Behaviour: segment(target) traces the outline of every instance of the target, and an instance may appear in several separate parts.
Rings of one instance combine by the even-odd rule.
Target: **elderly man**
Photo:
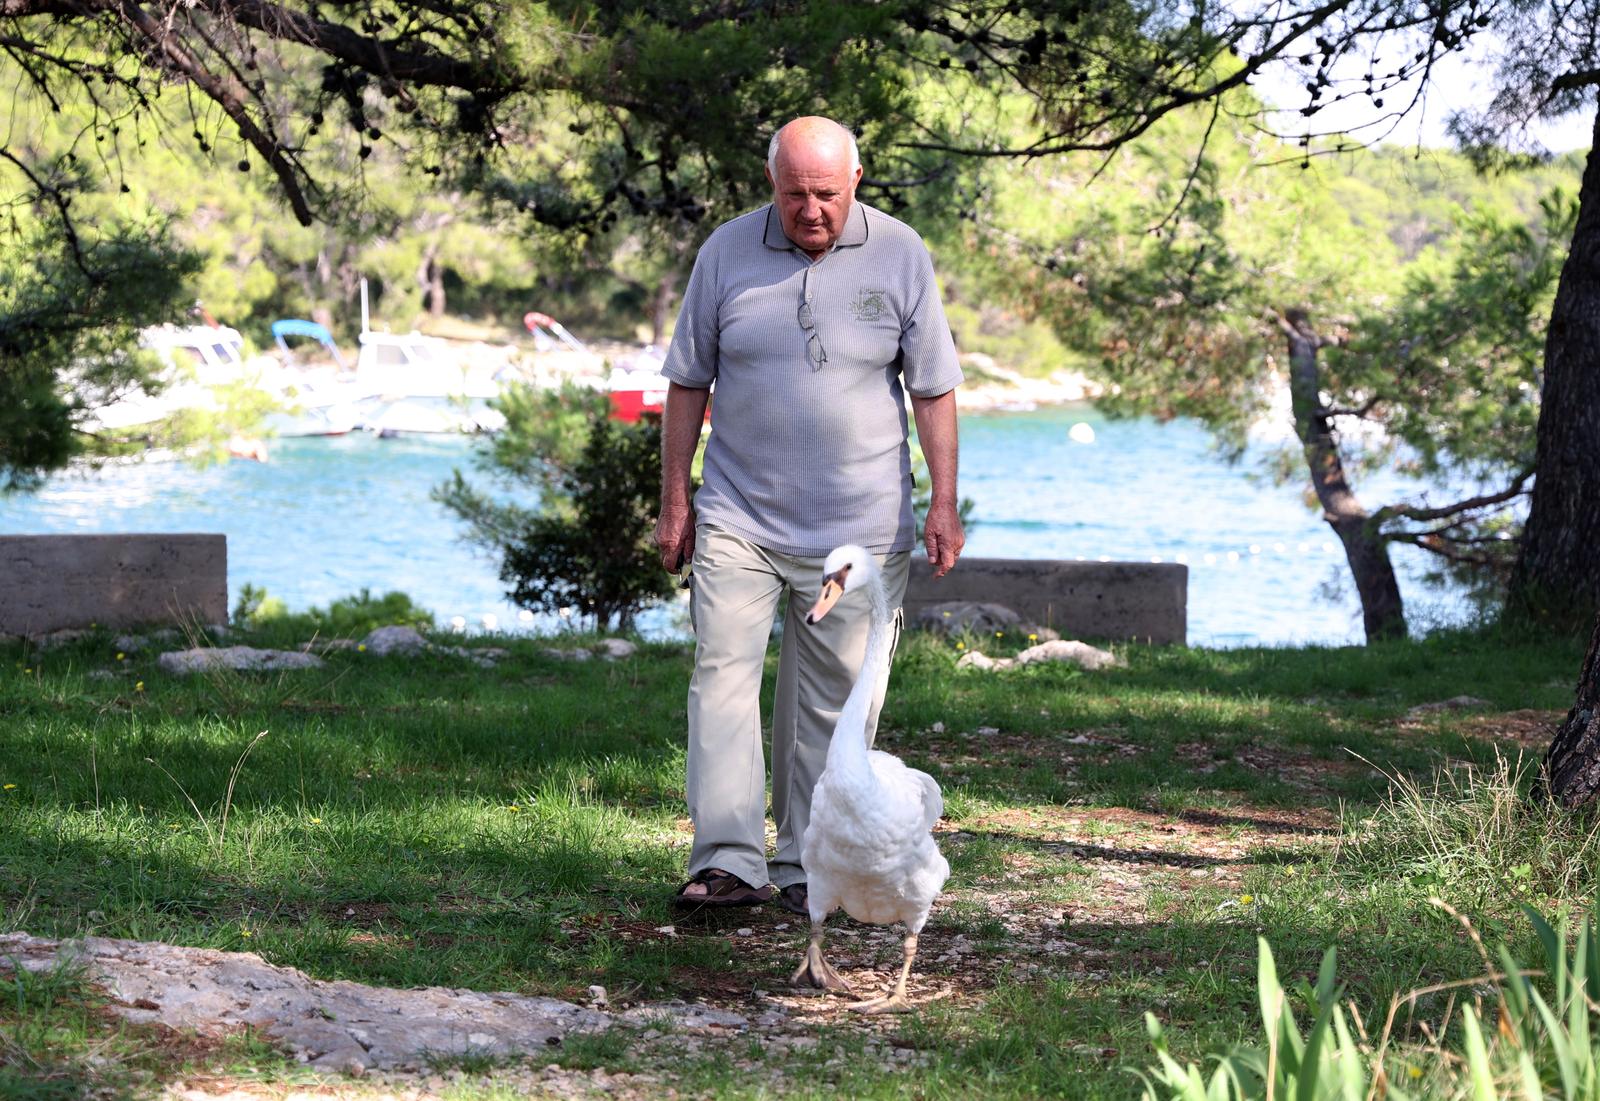
[[[854,199],[862,171],[854,139],[844,126],[810,116],[789,122],[773,137],[766,166],[774,202],[719,226],[698,254],[663,372],[671,379],[664,420],[662,501],[655,536],[666,569],[692,564],[691,620],[698,640],[688,702],[687,799],[695,830],[687,883],[676,895],[679,906],[757,905],[779,891],[779,905],[798,914],[807,912],[801,846],[834,723],[864,658],[869,609],[842,605],[815,626],[802,619],[818,596],[822,559],[836,544],[855,543],[878,555],[895,606],[903,599],[915,534],[904,393],[908,393],[933,486],[923,540],[936,577],[953,567],[965,541],[957,509],[957,436],[954,388],[963,380],[925,246],[910,227]],[[765,780],[759,700],[765,653],[775,610],[788,595],[773,711],[772,754],[776,854],[765,858]],[[701,488],[690,503],[690,471],[713,382],[717,390]]]

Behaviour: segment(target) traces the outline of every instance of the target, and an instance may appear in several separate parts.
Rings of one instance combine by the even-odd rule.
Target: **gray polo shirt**
[[[882,212],[855,202],[836,246],[814,263],[784,234],[778,213],[770,204],[719,226],[698,253],[663,372],[680,385],[701,389],[716,384],[701,488],[694,499],[697,517],[774,551],[820,557],[842,543],[855,543],[875,552],[910,550],[915,537],[904,390],[918,397],[940,396],[963,379],[925,245],[910,227]],[[807,295],[825,363],[807,352],[811,334],[800,324],[800,308]]]

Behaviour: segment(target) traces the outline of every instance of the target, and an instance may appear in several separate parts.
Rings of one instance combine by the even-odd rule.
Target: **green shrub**
[[[660,490],[660,427],[654,420],[627,425],[611,420],[607,395],[572,383],[552,391],[513,386],[491,404],[507,418],[505,428],[480,446],[474,464],[504,491],[497,497],[469,483],[458,469],[432,496],[467,524],[467,539],[499,557],[510,600],[522,607],[553,612],[569,610],[591,619],[598,630],[629,629],[638,611],[672,593],[672,585],[650,541]],[[531,497],[536,508],[517,501]]]
[[[598,630],[629,629],[638,610],[671,594],[674,579],[662,569],[650,536],[660,491],[660,428],[653,420],[625,426],[601,412],[592,417],[584,450],[558,480],[559,495],[570,504],[570,511],[547,511],[530,519],[504,547],[501,578],[512,586],[509,597],[520,606],[548,611],[571,607],[592,618]]]
[[[303,612],[291,612],[281,600],[272,596],[264,589],[248,584],[242,588],[232,615],[234,624],[252,630],[268,630],[275,634],[297,634],[347,638],[362,636],[379,627],[397,625],[428,629],[434,627],[434,616],[429,610],[420,607],[405,593],[392,591],[375,598],[366,587],[354,595],[336,599],[325,609],[315,606]]]

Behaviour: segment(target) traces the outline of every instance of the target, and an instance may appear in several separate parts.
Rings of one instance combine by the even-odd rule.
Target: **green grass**
[[[1058,666],[957,672],[954,643],[907,635],[898,658],[878,743],[933,773],[945,787],[951,882],[925,933],[913,991],[932,998],[916,1016],[885,1022],[829,1017],[790,1025],[785,1035],[817,1040],[770,1056],[747,1036],[693,1047],[674,1037],[585,1039],[539,1061],[655,1074],[716,1096],[1135,1097],[1151,1054],[1141,1015],[1157,1012],[1180,1058],[1227,1046],[1255,1027],[1255,937],[1268,935],[1286,980],[1311,974],[1330,943],[1362,1005],[1385,1005],[1396,991],[1473,973],[1478,957],[1453,920],[1427,902],[1436,893],[1498,931],[1524,898],[1556,908],[1577,903],[1593,881],[1586,834],[1551,846],[1548,823],[1511,818],[1485,835],[1450,826],[1436,836],[1385,795],[1392,777],[1430,778],[1450,762],[1494,768],[1496,713],[1569,706],[1581,647],[1452,635],[1367,648],[1212,650],[1126,648],[1128,668],[1092,674]],[[400,986],[433,984],[576,997],[600,983],[615,1004],[700,995],[755,1016],[757,990],[781,991],[803,945],[803,929],[775,908],[705,923],[682,922],[667,904],[687,857],[682,713],[690,659],[681,645],[649,645],[620,663],[553,661],[524,639],[492,670],[444,655],[404,659],[335,652],[318,672],[167,678],[150,649],[117,658],[108,635],[44,653],[15,645],[0,651],[0,786],[0,861],[0,932],[127,937],[255,952],[318,977]],[[136,1094],[197,1056],[114,1023],[70,975],[0,1005],[0,1098],[71,1096],[91,1074],[101,1092]],[[855,966],[888,970],[899,958],[895,940],[850,935],[832,937]],[[1467,693],[1492,701],[1489,713],[1404,720],[1408,707]],[[1499,853],[1474,853],[1480,835],[1530,870],[1503,885],[1483,872]],[[107,1044],[145,1054],[114,1062],[144,1069],[110,1078],[88,1055]],[[1470,804],[1480,794],[1424,791],[1417,806]],[[244,1066],[250,1053],[208,1051],[213,1066]],[[1006,653],[1024,640],[967,640]]]

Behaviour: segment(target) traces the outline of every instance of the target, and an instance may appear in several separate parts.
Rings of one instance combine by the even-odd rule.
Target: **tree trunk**
[[[430,242],[427,246],[418,269],[417,279],[431,317],[436,320],[444,315],[446,302],[442,266],[437,263],[438,247],[437,242]]]
[[[652,299],[651,314],[651,344],[659,348],[665,349],[665,330],[672,313],[677,278],[675,271],[668,271],[658,282]]]
[[[1536,473],[1529,515],[1511,584],[1510,601],[1512,613],[1577,631],[1600,611],[1600,116],[1597,112],[1595,143],[1588,157],[1581,184],[1578,215],[1569,252],[1561,273],[1547,333],[1541,407],[1537,430]]]
[[[1542,781],[1550,797],[1563,806],[1573,808],[1593,803],[1600,792],[1600,614],[1597,614],[1589,647],[1581,668],[1576,701],[1559,728],[1543,762]]]
[[[1304,310],[1288,310],[1279,320],[1288,342],[1292,404],[1297,433],[1302,443],[1311,481],[1328,522],[1342,543],[1361,602],[1366,641],[1406,637],[1406,628],[1402,598],[1388,553],[1388,544],[1354,494],[1344,470],[1335,435],[1321,400],[1318,352],[1324,341],[1313,329]]]

